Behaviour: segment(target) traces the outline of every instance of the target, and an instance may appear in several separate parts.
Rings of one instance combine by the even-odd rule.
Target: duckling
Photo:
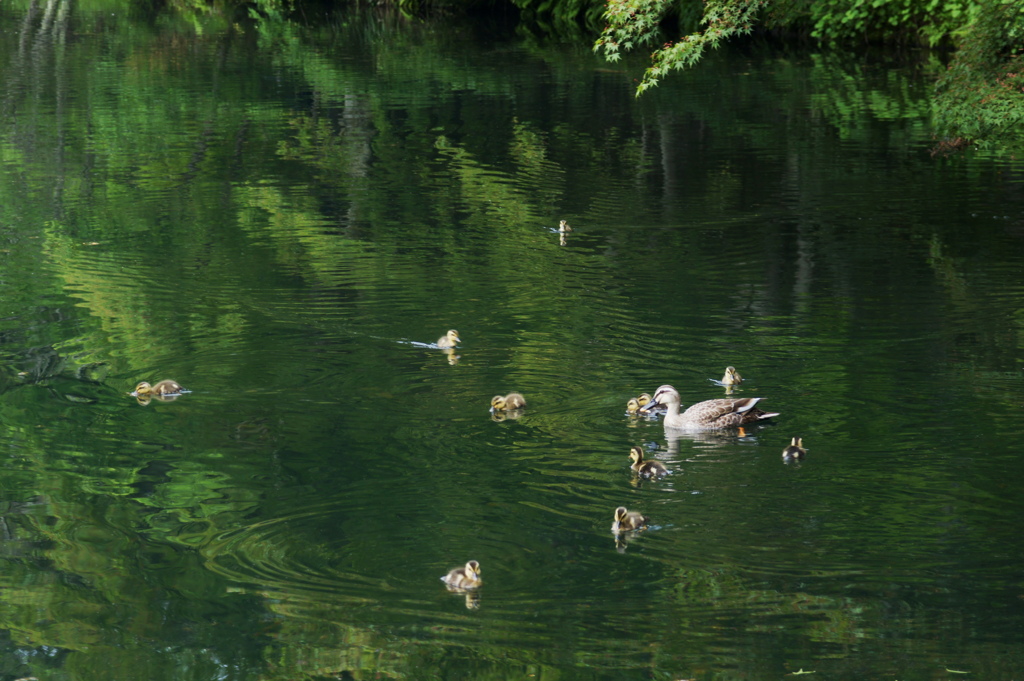
[[[785,447],[782,453],[782,457],[785,462],[797,461],[803,459],[807,451],[802,446],[802,438],[793,437],[791,443],[791,444]]]
[[[569,225],[566,220],[560,220],[558,232],[563,233],[567,233],[572,231],[572,229]]]
[[[666,405],[667,411],[664,421],[664,428],[695,429],[703,430],[735,427],[756,421],[773,417],[779,414],[765,412],[755,407],[760,398],[726,399],[716,399],[703,401],[690,406],[684,413],[679,413],[681,399],[679,393],[670,385],[661,385],[654,395],[653,402],[641,408],[641,411],[650,411],[653,405]]]
[[[660,414],[665,412],[666,408],[662,405],[658,404],[651,405],[653,399],[651,395],[647,393],[642,393],[636,398],[641,408],[641,411]],[[649,407],[646,409],[643,407]]]
[[[730,366],[725,368],[725,373],[721,382],[725,386],[737,385],[741,384],[743,380],[734,367]]]
[[[454,348],[458,342],[462,342],[457,331],[453,329],[451,329],[443,336],[439,338],[436,344],[440,349]]]
[[[659,413],[664,412],[664,408],[660,405],[654,405],[648,411],[642,408],[650,404],[653,398],[647,393],[641,393],[638,397],[632,398],[627,402],[627,414],[634,415],[642,411],[647,411]]]
[[[632,462],[631,468],[641,476],[646,478],[662,476],[668,474],[668,470],[661,462],[654,460],[645,460],[642,447],[634,446],[630,450],[629,457]]]
[[[174,395],[189,392],[178,383],[172,380],[162,380],[152,386],[146,381],[138,383],[134,391],[128,394],[137,397],[147,395],[155,395],[159,396]]]
[[[614,521],[611,528],[613,533],[617,533],[638,530],[644,528],[648,522],[648,518],[637,512],[628,511],[625,507],[620,506],[615,509],[614,514]]]
[[[526,406],[526,400],[519,392],[511,392],[505,396],[499,395],[495,395],[491,401],[491,410],[513,410],[520,409]]]
[[[447,585],[450,590],[459,590],[474,589],[478,587],[483,583],[480,577],[480,564],[475,560],[471,560],[466,563],[464,567],[457,567],[452,569],[444,576],[440,578]]]

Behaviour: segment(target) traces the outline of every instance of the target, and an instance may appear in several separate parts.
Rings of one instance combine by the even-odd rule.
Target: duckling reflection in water
[[[464,596],[466,609],[473,610],[479,609],[481,600],[480,593],[475,590],[465,590],[461,592]]]
[[[526,401],[523,395],[517,392],[511,392],[506,395],[495,395],[491,401],[491,411],[509,411],[521,409],[526,406]]]
[[[452,569],[444,576],[440,578],[446,585],[449,591],[461,592],[467,590],[476,589],[482,584],[482,580],[480,576],[480,565],[478,561],[474,560],[470,560],[462,567],[457,567]]]
[[[453,329],[449,329],[446,334],[438,339],[436,343],[437,347],[443,349],[454,348],[461,340],[457,331]]]
[[[136,396],[137,403],[142,406],[147,406],[151,401],[166,402],[172,402],[183,396],[182,392],[177,394],[165,395],[157,395],[149,394]]]
[[[787,463],[802,460],[806,454],[806,450],[802,446],[802,438],[793,437],[791,443],[791,444],[785,447],[782,453],[783,461]]]
[[[656,460],[645,460],[642,447],[634,446],[630,450],[629,457],[632,461],[631,468],[634,471],[640,476],[645,478],[658,477],[667,475],[668,471],[662,463]]]
[[[516,420],[522,417],[525,413],[525,409],[501,410],[492,409],[490,411],[491,420],[495,422],[503,422],[507,420]]]
[[[715,429],[736,427],[777,416],[779,414],[765,412],[755,407],[760,398],[724,399],[708,400],[691,405],[684,413],[679,413],[681,399],[679,393],[670,385],[663,385],[656,391],[651,404],[641,408],[641,411],[649,411],[652,405],[663,405],[668,408],[664,421],[664,428],[695,429]]]

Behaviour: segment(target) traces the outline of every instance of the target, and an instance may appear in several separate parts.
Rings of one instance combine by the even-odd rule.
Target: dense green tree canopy
[[[1024,83],[1022,55],[1024,48],[1024,5],[1000,0],[841,0],[826,3],[801,0],[708,0],[704,5],[698,29],[673,41],[663,43],[651,53],[651,62],[636,90],[639,96],[671,71],[696,65],[707,46],[715,47],[730,37],[752,33],[756,26],[783,31],[790,36],[802,30],[823,44],[849,49],[868,42],[957,48],[951,63],[939,80],[934,112],[939,149],[952,150],[972,142],[1014,147],[1022,142],[1017,126],[1024,117]],[[614,62],[624,51],[658,42],[667,19],[687,4],[655,0],[608,0],[604,16],[606,23],[594,47]]]

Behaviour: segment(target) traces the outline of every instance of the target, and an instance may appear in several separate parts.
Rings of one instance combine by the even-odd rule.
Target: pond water
[[[813,679],[1018,679],[1024,666],[1024,503],[1019,433],[1024,395],[1024,180],[1020,163],[984,154],[933,158],[929,98],[935,61],[760,49],[717,53],[636,101],[632,89],[642,63],[607,65],[580,45],[487,36],[453,25],[411,25],[373,14],[309,29],[203,31],[160,17],[121,15],[69,4],[21,12],[1,5],[0,234],[1,603],[2,678],[241,679],[351,678],[470,679],[777,679],[814,671]],[[624,412],[628,398],[672,383],[687,404],[728,394],[714,382],[732,364],[746,379],[731,396],[757,398],[779,417],[741,431],[678,432]],[[480,562],[484,585],[473,593],[449,593],[438,578],[472,558]],[[193,392],[168,401],[129,397],[136,382],[174,378]],[[632,445],[665,463],[672,474],[662,480],[637,480],[628,467]],[[617,505],[649,515],[647,530],[617,539],[609,529]],[[516,389],[529,400],[522,414],[490,414],[490,397]],[[780,452],[796,436],[808,447],[804,461],[785,465]],[[452,353],[431,346],[450,327],[462,338]]]

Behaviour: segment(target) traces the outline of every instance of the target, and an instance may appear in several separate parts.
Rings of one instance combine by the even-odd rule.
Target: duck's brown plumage
[[[716,399],[703,401],[690,406],[685,412],[679,413],[681,399],[678,392],[670,385],[662,385],[655,393],[652,404],[659,404],[668,407],[663,423],[666,428],[716,429],[734,427],[777,416],[779,414],[766,412],[754,407],[761,398],[756,397],[737,399]],[[643,411],[650,411],[652,405],[648,405]]]

